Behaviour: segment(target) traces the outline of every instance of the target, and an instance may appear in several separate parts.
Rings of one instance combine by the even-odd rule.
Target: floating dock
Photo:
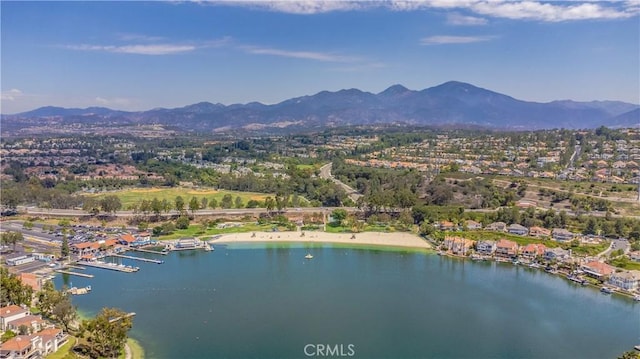
[[[83,265],[98,268],[111,270],[124,272],[128,273],[137,272],[139,269],[139,267],[125,266],[120,264],[110,263],[98,261],[95,261],[91,262],[82,262]]]
[[[111,256],[114,257],[116,257],[129,259],[134,260],[138,260],[140,261],[153,263],[160,264],[164,263],[165,262],[161,260],[151,259],[139,257],[124,255],[115,254]]]
[[[71,265],[67,265],[68,268],[71,268],[81,270],[85,270],[86,268],[81,266]]]
[[[72,275],[88,278],[93,278],[94,276],[95,275],[80,273],[70,271],[62,270],[55,270],[55,272],[60,273]]]
[[[168,253],[168,251],[157,251],[145,249],[139,248],[131,248],[127,250],[134,251],[149,253],[156,254],[167,255]]]

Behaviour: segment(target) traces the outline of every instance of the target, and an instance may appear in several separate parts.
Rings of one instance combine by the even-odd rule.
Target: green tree
[[[196,197],[194,196],[190,199],[189,206],[189,210],[193,213],[191,214],[195,214],[196,211],[200,209],[200,203]]]
[[[115,357],[119,356],[124,347],[127,339],[127,335],[132,326],[132,319],[126,313],[119,309],[113,308],[103,308],[99,314],[94,319],[83,322],[83,328],[88,333],[87,341],[93,352],[102,357]]]
[[[6,306],[11,304],[20,305],[22,304],[27,305],[31,304],[33,289],[27,285],[23,285],[20,279],[15,275],[8,272],[7,268],[3,267],[0,267],[0,306]]]
[[[175,209],[180,213],[182,213],[183,212],[185,207],[185,203],[184,199],[180,196],[177,196],[175,199]]]
[[[235,198],[234,205],[235,203],[235,208],[242,208],[244,207],[242,199],[240,196],[238,196]]]
[[[114,213],[119,210],[121,209],[122,205],[120,198],[115,195],[108,195],[106,196],[100,200],[100,206],[103,211],[109,213]]]
[[[206,209],[208,206],[208,199],[206,197],[202,197],[201,199],[200,208],[202,209]]]
[[[214,209],[216,209],[218,206],[218,202],[216,198],[212,198],[209,202],[209,208]]]
[[[24,236],[21,232],[17,232],[11,231],[10,232],[6,232],[1,234],[0,237],[0,242],[3,244],[8,245],[12,245],[14,252],[16,246],[18,242],[20,242],[24,240]]]
[[[265,208],[268,210],[266,211],[271,211],[273,210],[275,206],[275,202],[273,198],[269,196],[268,195],[265,199],[264,204],[265,202]]]
[[[221,204],[221,207],[225,209],[231,208],[233,203],[233,197],[229,194],[225,194],[223,197]]]
[[[61,248],[61,256],[62,258],[66,258],[69,256],[70,252],[69,244],[67,236],[63,236]]]
[[[346,210],[342,209],[336,209],[332,211],[331,216],[333,218],[333,222],[338,226],[342,225],[342,222],[346,219],[347,215],[347,214]]]
[[[158,198],[154,197],[152,200],[150,205],[151,209],[156,216],[157,217],[159,217],[164,207],[163,208],[163,204]]]
[[[189,227],[189,223],[190,223],[189,217],[185,216],[180,216],[176,221],[176,228],[181,229],[186,229]]]

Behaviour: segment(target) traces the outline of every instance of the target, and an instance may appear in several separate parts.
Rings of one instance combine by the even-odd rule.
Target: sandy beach
[[[431,249],[432,247],[427,241],[414,234],[404,232],[384,233],[380,232],[346,233],[335,234],[331,233],[309,231],[311,232],[254,232],[227,234],[208,242],[212,244],[225,243],[249,243],[272,242],[322,243],[329,243],[352,244],[366,246],[384,246],[401,247],[425,249]]]

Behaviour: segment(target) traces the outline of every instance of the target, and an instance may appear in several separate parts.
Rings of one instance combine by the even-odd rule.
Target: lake
[[[106,305],[137,313],[131,335],[142,343],[148,358],[297,358],[338,356],[362,358],[613,358],[640,343],[640,303],[618,296],[605,295],[539,270],[505,264],[466,261],[429,254],[341,248],[328,245],[264,245],[217,246],[214,252],[194,251],[173,252],[166,256],[132,252],[134,256],[163,259],[165,263],[160,265],[124,259],[121,263],[139,266],[142,270],[132,274],[89,268],[82,272],[96,275],[92,279],[57,275],[55,285],[92,286],[91,294],[72,298],[82,312],[93,315]],[[303,259],[309,251],[315,257],[310,260]]]

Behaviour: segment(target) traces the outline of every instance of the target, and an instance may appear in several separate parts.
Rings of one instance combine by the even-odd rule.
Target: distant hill
[[[394,85],[376,95],[356,89],[346,89],[335,92],[323,91],[313,95],[293,98],[274,105],[255,103],[226,105],[203,102],[179,108],[167,109],[161,108],[137,112],[118,111],[100,107],[81,109],[68,109],[57,107],[44,107],[31,111],[13,115],[2,115],[3,121],[12,120],[11,127],[32,126],[46,120],[60,124],[91,123],[95,125],[103,122],[110,125],[125,124],[157,124],[171,126],[185,131],[218,132],[233,130],[244,130],[287,129],[291,132],[352,125],[397,124],[436,126],[482,127],[486,128],[527,130],[551,128],[594,128],[602,125],[619,127],[636,126],[640,123],[640,106],[616,101],[603,101],[581,102],[565,100],[542,103],[524,101],[463,82],[451,81],[437,86],[418,91],[408,89],[401,85]]]

